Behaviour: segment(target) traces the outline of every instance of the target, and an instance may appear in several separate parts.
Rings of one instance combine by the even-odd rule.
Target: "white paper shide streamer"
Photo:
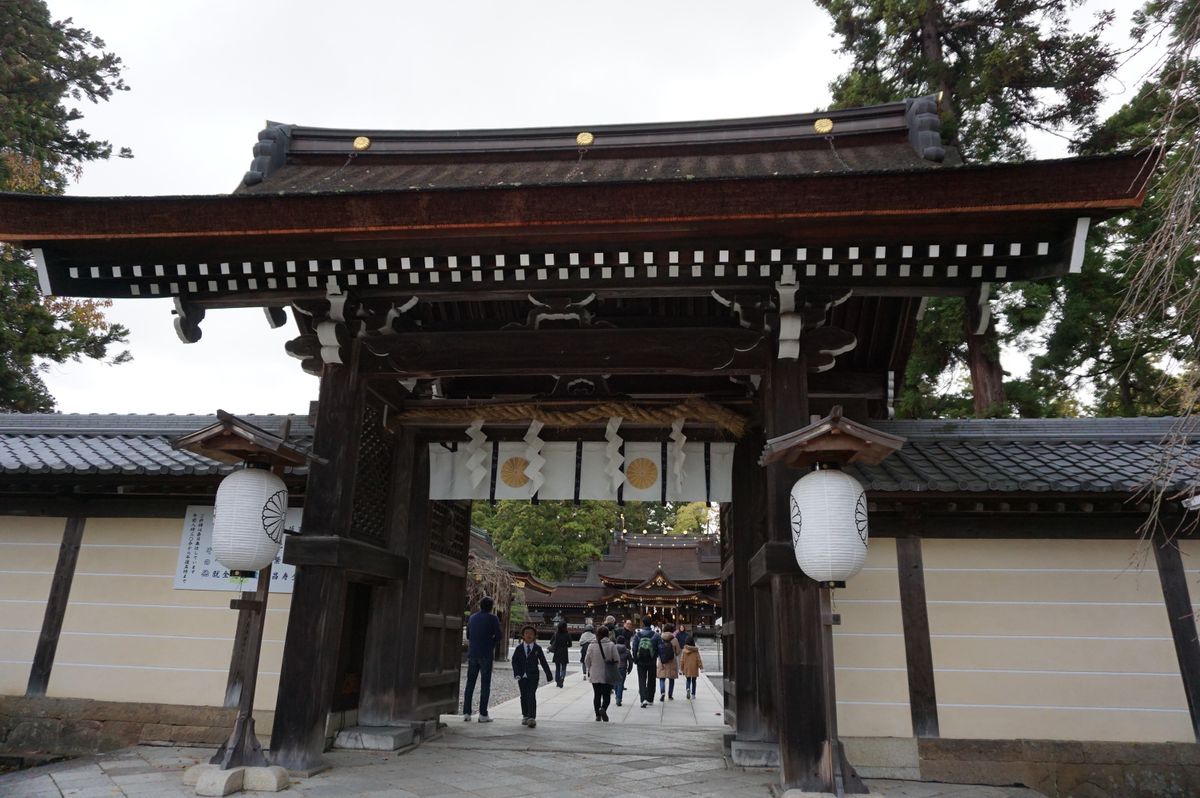
[[[212,552],[215,559],[231,571],[258,571],[272,562],[279,551],[282,543],[288,492],[281,478],[265,469],[248,468],[231,473],[223,479],[218,488],[215,499],[212,538]]]
[[[791,491],[791,521],[795,554],[799,566],[811,578],[819,582],[836,582],[845,581],[859,572],[865,563],[868,541],[867,507],[864,489],[855,478],[838,470],[816,470],[796,482]]]
[[[534,497],[545,482],[543,471],[546,459],[540,454],[545,443],[539,436],[540,431],[543,427],[543,423],[535,419],[531,421],[530,425],[523,439],[527,445],[524,455],[527,463],[524,473],[529,480],[529,495]]]
[[[488,475],[488,467],[484,465],[488,460],[489,454],[486,449],[487,439],[482,430],[483,420],[475,420],[467,429],[466,433],[469,439],[465,449],[468,454],[467,466],[472,486],[477,488]]]
[[[675,492],[677,496],[684,494],[684,480],[686,455],[684,444],[688,441],[683,431],[685,420],[681,417],[672,423],[670,437],[672,444],[671,452],[672,470],[676,488]]]
[[[612,490],[617,491],[624,481],[625,477],[623,470],[624,458],[620,451],[623,441],[618,434],[618,429],[623,419],[619,417],[611,417],[607,424],[605,433],[606,445],[605,451],[606,457],[605,471],[610,481]]]

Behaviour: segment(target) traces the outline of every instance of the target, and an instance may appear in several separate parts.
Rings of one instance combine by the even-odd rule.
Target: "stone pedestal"
[[[414,727],[380,727],[356,726],[340,730],[337,734],[333,747],[338,749],[392,751],[411,745],[416,735]]]
[[[739,741],[735,739],[731,743],[731,759],[736,765],[744,767],[780,767],[780,761],[778,743],[773,742]]]

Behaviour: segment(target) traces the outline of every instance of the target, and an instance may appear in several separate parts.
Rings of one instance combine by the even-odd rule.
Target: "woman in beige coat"
[[[704,666],[697,646],[690,641],[683,648],[680,658],[680,671],[685,679],[685,696],[690,700],[695,698],[697,679]]]
[[[657,674],[660,690],[660,702],[668,699],[673,700],[674,685],[679,675],[679,658],[681,651],[680,647],[674,636],[674,624],[665,624],[661,639],[658,654]]]
[[[594,708],[597,721],[609,722],[607,710],[610,704],[613,690],[613,685],[608,676],[609,664],[614,663],[613,671],[619,668],[620,658],[616,644],[609,639],[609,629],[602,625],[595,630],[596,639],[588,648],[584,658],[588,681],[592,684],[594,695]]]

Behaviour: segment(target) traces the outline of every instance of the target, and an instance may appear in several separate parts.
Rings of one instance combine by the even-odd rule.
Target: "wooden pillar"
[[[836,707],[827,708],[827,701],[833,698],[831,637],[824,626],[822,592],[818,584],[802,574],[773,571],[769,575],[770,614],[762,617],[773,625],[775,718],[778,732],[782,788],[818,792],[833,792],[839,780],[845,793],[866,793],[866,788],[846,761],[836,737]],[[799,359],[774,359],[764,383],[764,415],[766,437],[774,437],[808,425],[807,365],[802,354]],[[790,489],[800,475],[783,464],[766,467],[768,542],[791,548]]]
[[[344,616],[346,585],[342,568],[299,564],[296,569],[271,740],[271,760],[293,772],[312,773],[325,767],[321,754],[325,745],[327,720],[332,701]],[[314,435],[314,454],[322,459],[311,462],[306,491],[302,527],[304,536],[344,536],[349,531],[357,438],[360,387],[355,369],[346,365],[325,366],[322,376]]]
[[[72,516],[67,519],[45,609],[42,627],[37,644],[26,689],[26,696],[44,696],[48,686],[75,571],[85,522],[84,517]]]
[[[364,654],[363,680],[358,713],[360,724],[366,726],[405,725],[415,689],[411,660],[415,658],[416,644],[410,634],[413,612],[406,612],[412,602],[410,593],[414,580],[419,585],[423,561],[420,557],[424,537],[424,506],[427,502],[428,484],[427,454],[415,444],[413,431],[406,429],[399,434],[394,470],[393,500],[390,512],[390,531],[386,546],[390,551],[411,557],[408,578],[373,588]]]
[[[910,710],[914,737],[936,737],[940,734],[930,633],[926,597],[921,538],[916,536],[896,538],[899,588],[907,667]]]
[[[760,430],[753,430],[735,446],[733,474],[732,501],[724,515],[727,527],[724,531],[729,537],[729,560],[725,594],[728,598],[723,611],[727,627],[732,633],[732,645],[726,651],[726,676],[730,678],[733,729],[736,741],[769,742],[776,740],[774,728],[769,719],[774,698],[771,692],[771,640],[766,621],[758,624],[757,619],[771,617],[762,613],[761,601],[769,601],[769,590],[755,590],[750,581],[750,559],[765,541],[766,533],[764,507],[766,494],[762,471],[757,463],[764,441]]]
[[[1195,738],[1200,743],[1200,641],[1197,636],[1197,625],[1179,549],[1176,542],[1153,540],[1153,545],[1166,607]]]

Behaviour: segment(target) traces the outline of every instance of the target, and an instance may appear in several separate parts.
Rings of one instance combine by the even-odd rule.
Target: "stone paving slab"
[[[406,752],[332,751],[326,754],[333,768],[308,779],[293,779],[284,795],[296,798],[451,798],[518,798],[522,796],[612,796],[615,792],[625,798],[673,796],[719,796],[723,798],[766,798],[778,774],[772,770],[747,770],[730,765],[721,754],[721,730],[697,725],[627,724],[549,720],[530,730],[507,718],[490,724],[463,723],[460,717],[446,716],[447,727],[439,738]],[[0,777],[0,796],[11,798],[192,798],[194,792],[182,785],[183,769],[212,757],[213,749],[140,746],[110,754],[73,760]],[[891,798],[1042,798],[1038,792],[1016,788],[978,787],[883,780],[867,780],[874,794]]]
[[[623,705],[618,707],[613,699],[608,711],[611,724],[634,724],[640,726],[692,727],[720,730],[724,728],[723,698],[709,679],[703,677],[697,680],[697,695],[695,701],[684,698],[684,679],[676,680],[674,700],[657,701],[651,706],[642,709],[636,690],[635,673],[627,677]],[[568,674],[564,688],[557,688],[553,682],[541,684],[537,692],[539,728],[546,721],[594,722],[593,689],[579,671]],[[522,717],[519,698],[492,706],[490,713],[492,718],[520,721]],[[514,682],[510,672],[496,675]]]

